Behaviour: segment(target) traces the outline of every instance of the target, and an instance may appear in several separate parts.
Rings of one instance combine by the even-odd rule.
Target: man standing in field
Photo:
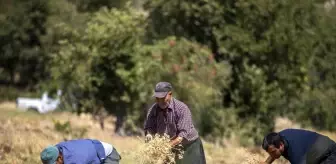
[[[328,137],[315,132],[299,129],[286,129],[277,133],[273,132],[269,134],[264,138],[262,146],[265,151],[270,155],[264,163],[265,164],[270,164],[274,161],[282,156],[288,160],[292,164],[336,164],[336,143]]]
[[[156,101],[148,111],[147,118],[144,126],[145,134],[147,139],[151,136],[158,134],[163,135],[164,133],[168,134],[172,138],[170,143],[173,147],[181,143],[183,147],[184,151],[184,155],[182,159],[176,159],[176,164],[206,164],[205,156],[202,143],[199,137],[198,133],[193,124],[192,117],[191,113],[187,105],[180,101],[172,97],[172,85],[167,82],[159,82],[155,88],[155,92],[154,96],[156,99]]]
[[[77,140],[71,140],[59,143],[54,146],[49,146],[42,151],[40,155],[41,160],[43,164],[118,164],[121,158],[119,154],[114,147],[110,144],[96,140],[88,139],[81,139]]]

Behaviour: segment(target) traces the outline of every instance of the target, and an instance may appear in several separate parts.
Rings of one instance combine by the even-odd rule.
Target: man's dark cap
[[[168,93],[168,92],[172,91],[172,85],[168,82],[160,82],[156,84],[154,91],[155,92],[153,96],[154,97],[161,98],[165,97]]]

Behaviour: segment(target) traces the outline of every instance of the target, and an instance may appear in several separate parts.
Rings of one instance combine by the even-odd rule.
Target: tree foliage
[[[154,0],[147,3],[147,8],[150,12],[151,24],[148,35],[155,38],[160,38],[173,35],[192,39],[211,48],[218,61],[228,61],[232,67],[231,81],[229,89],[225,89],[224,106],[234,108],[239,111],[237,116],[241,119],[261,123],[255,127],[250,127],[248,131],[254,133],[256,127],[262,127],[260,132],[264,133],[272,129],[273,116],[279,114],[290,116],[297,115],[301,109],[287,105],[302,100],[302,94],[307,92],[310,87],[309,78],[315,78],[310,76],[311,62],[315,61],[320,49],[329,44],[321,42],[320,37],[332,38],[321,33],[322,29],[330,29],[331,24],[320,17],[326,18],[325,12],[318,7],[315,1],[271,1],[257,0],[247,1],[243,0],[235,1],[200,0],[196,1],[172,1]],[[260,141],[261,136],[257,136],[256,141]],[[330,52],[323,52],[324,56]],[[251,124],[247,121],[246,127]],[[305,118],[311,117],[306,114]]]
[[[84,107],[81,109],[92,113],[95,109],[95,105],[103,105],[109,111],[113,113],[126,111],[125,107],[128,103],[123,97],[129,90],[116,72],[120,69],[129,69],[133,64],[129,57],[136,52],[136,45],[139,44],[144,32],[144,16],[140,13],[130,10],[123,11],[112,9],[110,10],[105,8],[92,15],[92,16],[85,26],[84,30],[80,30],[72,28],[63,24],[63,29],[68,37],[60,41],[60,48],[58,52],[53,55],[52,63],[53,63],[51,71],[54,79],[58,83],[60,88],[62,88],[66,91],[74,92],[78,95],[77,98]]]
[[[144,12],[133,8],[128,1],[121,0],[117,1],[106,0],[72,1],[65,0],[51,1],[33,0],[28,2],[20,0],[1,1],[0,12],[0,75],[0,82],[44,89],[62,89],[64,93],[63,100],[70,101],[69,99],[79,101],[80,108],[77,112],[85,111],[94,113],[96,109],[102,106],[111,113],[127,118],[124,127],[128,132],[141,131],[146,111],[153,102],[152,96],[155,83],[165,80],[173,84],[175,97],[185,102],[191,109],[195,123],[201,135],[211,139],[233,136],[240,136],[243,144],[252,144],[260,142],[264,134],[272,130],[274,117],[281,115],[295,119],[308,126],[314,126],[321,129],[335,130],[336,126],[333,122],[336,90],[335,68],[336,38],[335,9],[328,1],[314,0],[282,1],[270,0],[187,0],[183,1],[173,0],[168,1],[160,0],[148,1],[144,7]],[[134,0],[132,4],[141,4],[141,1]]]
[[[126,5],[128,1],[126,0],[68,0],[77,6],[78,11],[83,12],[95,12],[99,10],[104,7],[111,8],[122,8]]]
[[[9,9],[0,14],[0,25],[1,23],[0,35],[1,39],[0,44],[0,68],[2,68],[5,75],[2,80],[6,82],[13,83],[33,84],[39,81],[45,77],[46,65],[43,63],[48,59],[42,48],[42,41],[41,37],[46,34],[46,29],[45,25],[49,14],[49,10],[48,1],[35,0],[27,2],[16,0],[11,3],[17,3],[16,5],[9,3]]]

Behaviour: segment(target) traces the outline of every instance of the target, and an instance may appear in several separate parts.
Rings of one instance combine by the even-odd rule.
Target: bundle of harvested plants
[[[175,164],[175,158],[179,158],[179,159],[183,158],[183,149],[182,145],[178,145],[174,147],[173,148],[170,144],[170,139],[169,137],[166,133],[162,136],[156,134],[149,142],[141,144],[138,149],[135,156],[137,163],[142,164]]]

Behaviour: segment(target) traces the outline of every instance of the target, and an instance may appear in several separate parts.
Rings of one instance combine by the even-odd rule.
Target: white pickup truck
[[[19,110],[25,111],[32,110],[42,114],[50,112],[56,110],[57,108],[60,104],[60,97],[63,91],[59,90],[57,92],[57,98],[55,99],[49,98],[47,92],[44,92],[41,98],[30,98],[18,97],[16,101],[16,105]]]

